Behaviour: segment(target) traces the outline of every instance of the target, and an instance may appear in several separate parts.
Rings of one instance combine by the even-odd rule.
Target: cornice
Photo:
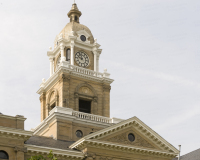
[[[84,119],[78,118],[74,116],[63,113],[53,112],[34,129],[34,135],[38,135],[44,131],[45,129],[49,127],[49,124],[55,120],[62,119],[62,120],[73,121],[75,123],[90,125],[95,126],[93,125],[100,127],[109,127],[114,124],[110,123],[106,123],[95,121]]]
[[[75,147],[76,149],[81,150],[88,147],[92,147],[104,149],[109,150],[111,150],[125,152],[137,154],[148,155],[154,156],[161,157],[173,158],[177,156],[177,153],[172,153],[159,150],[146,148],[133,146],[127,145],[122,145],[114,143],[107,142],[103,141],[93,140],[87,140],[82,143],[81,143]]]
[[[57,81],[59,77],[59,74],[64,73],[68,73],[68,74],[76,76],[82,78],[94,81],[99,82],[110,84],[115,80],[109,78],[103,77],[103,78],[90,75],[81,73],[75,71],[69,67],[64,66],[60,66],[56,72],[45,82],[40,85],[40,89],[36,92],[41,95],[42,93],[47,91],[47,89],[51,87],[51,86],[55,84],[53,82]],[[101,74],[103,73],[98,72],[94,72],[97,74]]]
[[[168,152],[172,151],[176,154],[180,153],[179,152],[178,150],[164,139],[149,127],[136,117],[134,117],[127,120],[121,122],[112,126],[96,132],[87,136],[86,136],[81,139],[77,141],[69,147],[71,148],[75,148],[78,144],[79,145],[85,141],[89,139],[99,139],[108,135],[109,134],[116,132],[117,132],[122,129],[124,129],[130,127],[130,125],[132,125],[140,131],[140,133],[144,135],[144,136],[149,138],[153,143],[159,146],[164,150],[168,151]]]
[[[82,152],[70,150],[65,150],[54,148],[46,147],[31,145],[26,144],[23,146],[27,147],[27,151],[30,153],[34,153],[35,152],[39,154],[49,154],[49,153],[51,149],[54,155],[68,158],[78,159],[82,159],[84,158],[84,154]]]
[[[5,127],[0,126],[0,136],[3,136],[15,138],[20,139],[18,138],[26,140],[30,138],[33,134],[33,133],[32,131],[28,131],[17,129]]]
[[[7,115],[1,114],[0,115],[0,119],[2,117],[3,118],[12,119],[17,120],[15,119],[24,121],[28,118],[24,118],[23,116],[14,116],[16,117]]]

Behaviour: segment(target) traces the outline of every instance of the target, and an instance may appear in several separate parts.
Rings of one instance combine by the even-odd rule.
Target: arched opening
[[[71,53],[70,49],[67,49],[66,54],[66,61],[70,61],[70,57]]]
[[[57,103],[53,103],[50,107],[50,112],[54,107],[55,109],[56,104]]]
[[[77,22],[78,21],[78,17],[76,15],[75,17],[75,21]]]
[[[7,152],[3,151],[0,151],[0,159],[4,159],[9,160],[9,156],[8,156]]]

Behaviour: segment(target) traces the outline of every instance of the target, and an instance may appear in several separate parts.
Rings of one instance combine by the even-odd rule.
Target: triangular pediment
[[[122,129],[122,130],[115,133],[113,133],[97,140],[102,141],[113,143],[114,143],[127,145],[140,147],[147,148],[161,149],[158,147],[142,135],[132,126],[129,127],[125,129]],[[131,139],[132,138],[134,139]]]
[[[91,145],[98,146],[103,146],[113,148],[120,148],[124,150],[130,150],[128,149],[137,150],[143,152],[149,152],[151,155],[152,153],[159,154],[168,154],[168,155],[173,157],[173,156],[178,154],[179,152],[176,148],[169,143],[149,127],[136,117],[135,117],[128,119],[104,129],[101,130],[89,135],[84,137],[70,146],[70,148],[75,148],[82,149],[88,145],[93,144]],[[135,138],[134,141],[130,141],[128,137],[129,134],[133,134]]]

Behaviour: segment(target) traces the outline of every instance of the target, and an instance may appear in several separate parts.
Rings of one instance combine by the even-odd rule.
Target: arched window
[[[8,154],[4,151],[0,151],[0,159],[4,159],[8,160],[9,158]]]
[[[78,21],[78,17],[76,15],[75,17],[75,21]]]
[[[70,61],[70,57],[71,53],[70,49],[67,49],[66,54],[66,61]]]

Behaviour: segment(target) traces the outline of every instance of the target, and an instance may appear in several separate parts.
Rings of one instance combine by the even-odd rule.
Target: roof
[[[180,160],[200,160],[200,148],[196,150],[184,155],[180,157]],[[178,160],[178,158],[173,158],[175,159],[171,159],[174,160]]]
[[[119,132],[119,130],[122,130],[129,127],[133,127],[136,129],[147,138],[154,143],[159,146],[162,150],[170,155],[173,155],[174,157],[178,155],[179,151],[173,146],[158,134],[136,117],[133,117],[129,119],[116,124],[88,135],[80,139],[71,145],[70,148],[82,149],[86,146],[83,145],[93,142],[91,143],[100,143],[99,139],[106,136],[110,135],[115,132]],[[119,148],[127,147],[129,146],[122,146]],[[156,153],[158,152],[156,151],[155,151]],[[162,152],[160,151],[159,151],[160,153]],[[142,148],[141,150],[143,150]],[[116,147],[116,144],[115,145]]]
[[[29,138],[25,143],[26,144],[38,146],[40,146],[54,148],[66,150],[72,150],[68,147],[73,143],[74,143],[74,141],[70,141],[56,140],[51,137],[35,136],[33,136]]]
[[[83,30],[87,32],[90,36],[89,38],[90,44],[93,44],[94,42],[94,38],[92,33],[90,29],[86,26],[82,24],[75,22],[69,22],[62,30],[59,34],[60,35],[57,35],[55,39],[54,44],[56,47],[56,44],[60,36],[63,36],[61,37],[68,40],[70,38],[68,37],[72,35],[72,31],[73,31],[75,36],[76,36],[78,31]]]

